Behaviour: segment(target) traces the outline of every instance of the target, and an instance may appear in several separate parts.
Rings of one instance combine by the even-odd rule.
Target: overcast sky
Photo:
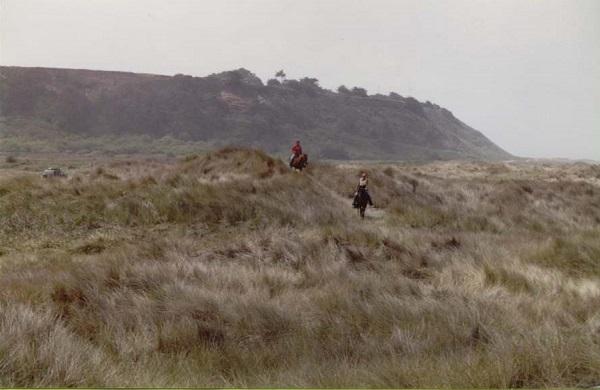
[[[164,74],[182,73],[198,76],[244,67],[254,72],[265,81],[282,68],[290,78],[317,77],[323,87],[335,89],[340,85],[365,87],[370,93],[397,92],[404,96],[413,96],[422,101],[429,100],[449,109],[461,120],[482,132],[507,151],[521,156],[585,158],[600,160],[600,0],[397,1],[371,0],[198,0],[0,0],[0,65],[12,65],[119,70]]]

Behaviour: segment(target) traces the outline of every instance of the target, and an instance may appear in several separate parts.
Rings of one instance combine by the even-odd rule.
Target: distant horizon
[[[371,94],[395,92],[424,101],[434,102],[452,111],[461,121],[478,130],[500,147],[517,156],[600,161],[600,47],[596,44],[600,31],[600,2],[591,0],[503,1],[480,2],[465,0],[451,2],[378,0],[369,2],[265,0],[252,1],[236,0],[192,2],[184,1],[91,0],[84,2],[69,0],[0,0],[0,64],[6,66],[37,67],[142,73],[171,76],[179,73],[199,77],[243,67],[254,73],[264,82],[282,68],[290,79],[316,77],[323,88],[335,91],[339,85],[360,86]]]

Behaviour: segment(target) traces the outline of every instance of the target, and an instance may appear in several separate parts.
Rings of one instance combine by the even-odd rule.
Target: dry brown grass
[[[174,162],[133,160],[89,166],[82,164],[69,179],[49,181],[26,175],[0,180],[0,386],[139,386],[500,387],[585,386],[597,384],[600,377],[600,283],[600,205],[595,167],[567,165],[539,175],[536,166],[440,163],[425,165],[314,165],[304,174],[289,172],[281,162],[259,152],[232,149]],[[357,172],[369,170],[373,197],[381,212],[368,211],[364,222],[349,207]],[[562,170],[578,180],[552,180]]]

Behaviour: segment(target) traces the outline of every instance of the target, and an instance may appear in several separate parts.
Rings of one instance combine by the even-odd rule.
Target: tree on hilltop
[[[282,84],[276,79],[269,79],[267,82],[267,86],[273,87],[275,86],[279,86]]]
[[[301,79],[300,82],[306,85],[314,87],[319,87],[318,80],[319,79],[313,78],[305,77]]]
[[[280,71],[276,72],[275,76],[278,80],[279,78],[281,83],[282,82],[286,79],[286,72],[285,74],[284,70],[278,70]]]
[[[358,87],[354,87],[352,90],[352,94],[356,96],[365,97],[367,97],[368,96],[367,91],[366,89]]]
[[[339,86],[337,90],[339,94],[351,94],[351,92],[346,86],[342,85],[340,86]]]

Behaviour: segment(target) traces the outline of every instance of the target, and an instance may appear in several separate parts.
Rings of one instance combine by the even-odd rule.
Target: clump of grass
[[[230,147],[221,149],[217,151],[198,158],[185,159],[181,171],[184,173],[192,173],[201,175],[216,179],[226,179],[236,175],[243,175],[262,179],[270,177],[277,174],[284,174],[289,173],[289,170],[281,160],[272,157],[261,151]]]
[[[0,385],[5,386],[21,387],[33,384],[44,386],[60,383],[66,386],[87,386],[103,381],[102,377],[109,374],[106,362],[107,356],[100,350],[86,343],[71,333],[69,329],[56,320],[54,313],[37,310],[25,305],[2,305],[0,312],[0,356],[2,356],[2,365],[0,365]]]
[[[412,228],[427,228],[431,229],[436,228],[443,228],[455,224],[457,219],[456,216],[440,207],[434,206],[419,206],[412,204],[404,204],[401,202],[395,202],[390,209],[393,216],[397,219],[398,223],[409,226]]]
[[[503,268],[490,267],[489,265],[484,266],[485,282],[491,285],[504,287],[513,292],[519,293],[520,292],[533,292],[533,288],[527,278],[517,271]]]
[[[561,237],[553,238],[540,249],[530,256],[529,260],[546,267],[555,268],[571,276],[581,277],[590,276],[600,276],[600,234],[596,231],[591,234],[595,239],[584,238],[585,236],[577,235],[569,237]]]
[[[98,238],[100,239],[91,240],[83,243],[75,247],[73,250],[75,253],[90,254],[95,254],[103,252],[108,247],[108,243],[102,238]]]

